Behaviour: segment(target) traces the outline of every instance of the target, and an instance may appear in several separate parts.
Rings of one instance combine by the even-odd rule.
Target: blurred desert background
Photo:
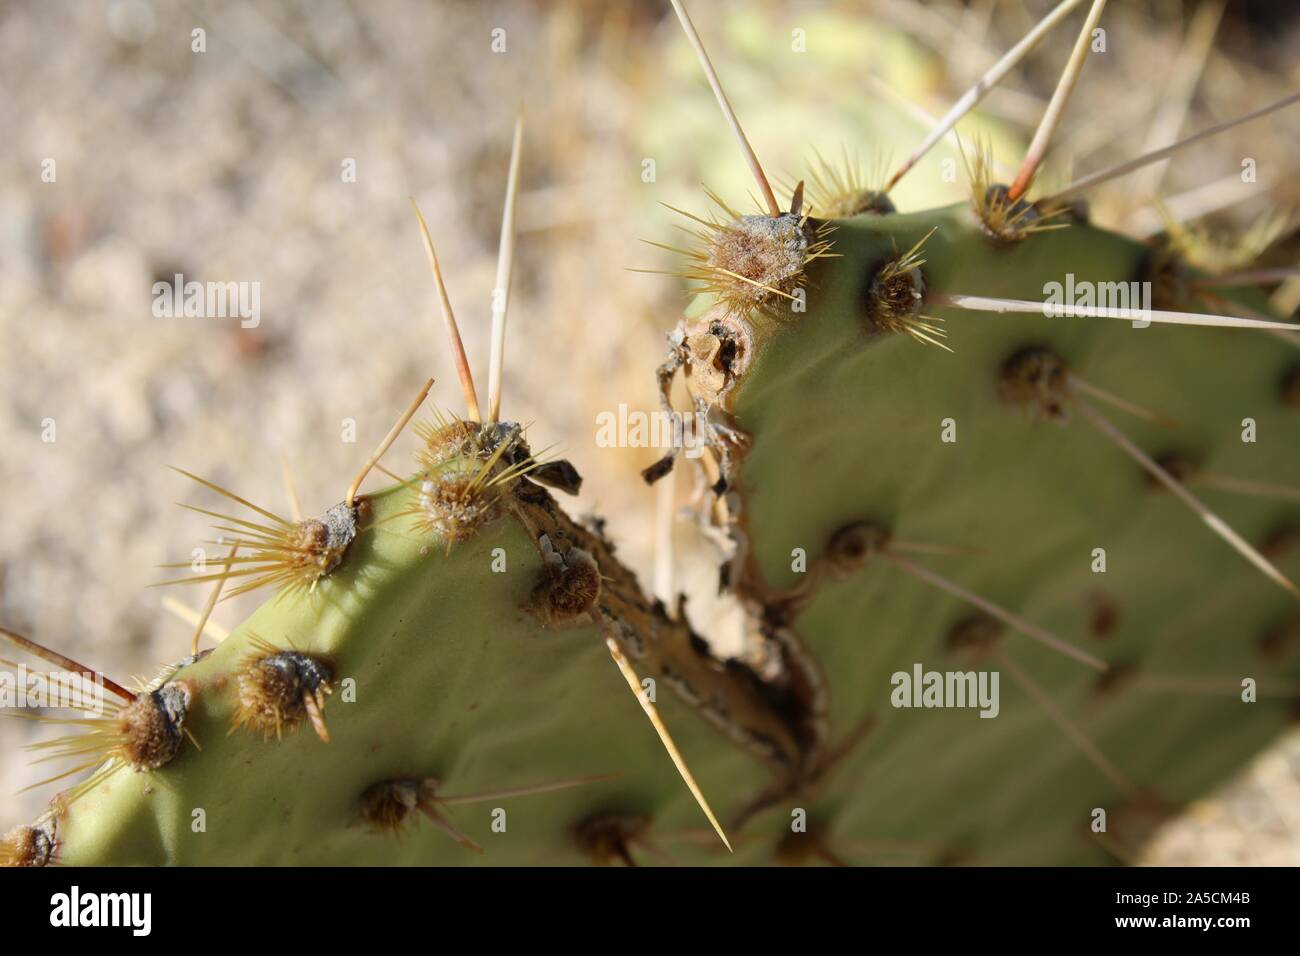
[[[100,0],[8,0],[0,9],[0,622],[117,676],[147,675],[187,654],[191,628],[161,606],[165,593],[199,606],[206,588],[148,589],[208,534],[204,519],[175,505],[216,501],[166,466],[186,467],[281,513],[288,510],[282,459],[309,513],[340,501],[349,480],[427,376],[435,376],[434,405],[464,410],[408,196],[416,198],[429,222],[483,398],[491,291],[514,112],[526,111],[518,238],[506,356],[505,415],[529,424],[533,448],[555,445],[587,479],[576,509],[601,514],[625,558],[648,580],[655,496],[637,477],[655,451],[596,447],[598,413],[656,407],[654,370],[687,300],[682,280],[631,269],[673,270],[672,256],[640,240],[674,243],[679,218],[662,203],[705,212],[702,181],[743,204],[748,176],[666,2],[330,0]],[[1041,0],[696,3],[693,14],[767,169],[793,182],[813,153],[901,159],[952,101],[1052,5]],[[1268,101],[1300,86],[1300,13],[1284,4],[1132,1],[1108,7],[1108,68],[1084,71],[1048,181],[1115,162]],[[1139,236],[1162,229],[1161,206],[1204,231],[1201,247],[1222,258],[1274,238],[1274,264],[1295,266],[1299,109],[1244,128],[1093,197],[1094,218]],[[1263,752],[1245,775],[1165,827],[1145,855],[1147,863],[1300,864],[1300,733]],[[985,133],[1008,161],[1033,132],[1073,39],[1070,27],[1055,32],[960,131]],[[260,283],[260,325],[241,329],[238,319],[154,318],[151,286],[178,273],[188,280]],[[0,830],[34,817],[55,788],[17,792],[57,770],[30,764],[20,747],[50,732],[23,720],[0,720]],[[699,532],[678,521],[678,577],[704,615],[716,561]],[[962,200],[967,187],[938,176],[942,147],[894,193],[901,210]],[[219,604],[215,620],[233,626],[263,594]],[[385,460],[399,470],[414,444],[407,434]],[[1257,159],[1258,182],[1242,189],[1240,157]],[[1284,284],[1273,301],[1294,312],[1300,290]],[[725,645],[729,627],[721,611],[712,633]],[[794,29],[806,31],[806,52],[791,49]]]

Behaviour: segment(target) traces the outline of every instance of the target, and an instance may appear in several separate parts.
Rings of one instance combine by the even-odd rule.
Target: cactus
[[[721,659],[678,601],[650,598],[618,556],[602,521],[571,519],[546,488],[575,492],[578,469],[531,450],[520,425],[500,418],[520,129],[517,124],[503,226],[485,421],[428,229],[419,218],[467,411],[420,417],[428,383],[338,502],[316,518],[284,517],[188,472],[225,503],[210,515],[230,552],[182,581],[214,584],[207,613],[225,588],[276,592],[212,651],[193,654],[135,692],[109,682],[120,702],[82,734],[53,741],[54,753],[80,757],[92,776],[55,798],[44,818],[5,837],[4,861],[22,864],[470,864],[863,862],[1098,863],[1130,861],[1157,822],[1235,771],[1293,718],[1296,671],[1282,634],[1297,612],[1287,509],[1269,483],[1295,469],[1294,449],[1274,441],[1242,455],[1242,408],[1262,434],[1282,435],[1295,416],[1294,342],[1255,289],[1196,269],[1171,245],[1148,245],[1091,225],[1076,198],[1090,181],[1030,201],[1037,171],[1106,3],[1091,3],[1064,78],[1014,180],[999,185],[983,144],[969,149],[970,202],[918,212],[896,212],[889,192],[961,114],[954,114],[885,182],[822,161],[782,206],[745,138],[684,7],[672,2],[759,186],[761,209],[696,217],[683,272],[699,289],[657,375],[667,411],[680,373],[701,426],[708,519],[729,543],[719,581],[746,612],[746,656]],[[927,672],[997,676],[987,721],[972,708],[929,708],[921,689]],[[1071,289],[1136,282],[1156,291],[1152,309],[1079,305],[1076,315],[1053,315],[1043,297],[1068,283]],[[416,460],[384,491],[359,489],[410,420],[422,440]],[[988,78],[993,82],[1081,3],[1065,0]],[[8,631],[18,645],[83,674],[91,670]],[[684,466],[677,448],[644,473],[651,484]]]

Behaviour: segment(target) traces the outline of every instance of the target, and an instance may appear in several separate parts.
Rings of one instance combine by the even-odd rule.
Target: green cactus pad
[[[1206,471],[1257,478],[1296,472],[1295,410],[1281,403],[1278,385],[1295,349],[1260,330],[1146,327],[1109,319],[1005,315],[935,307],[921,310],[945,320],[949,352],[902,335],[873,335],[866,321],[865,289],[877,266],[935,229],[923,249],[928,290],[1042,301],[1048,281],[1139,281],[1150,255],[1146,246],[1078,223],[1006,247],[984,236],[965,204],[935,212],[838,220],[833,257],[810,268],[806,313],[774,305],[770,315],[728,320],[750,335],[720,396],[716,367],[686,368],[698,398],[719,402],[746,440],[729,482],[743,546],[730,578],[753,604],[771,606],[805,576],[792,568],[796,548],[814,568],[836,530],[859,520],[883,522],[900,541],[976,549],[967,553],[914,555],[912,559],[1116,665],[1107,677],[1006,628],[999,645],[1132,783],[1129,794],[1100,772],[995,658],[973,665],[947,649],[946,636],[975,609],[877,557],[842,581],[824,583],[788,623],[828,677],[832,742],[873,718],[875,728],[830,772],[830,783],[810,805],[835,846],[867,846],[891,839],[982,863],[1101,863],[1140,838],[1131,819],[1179,806],[1231,774],[1293,719],[1296,659],[1266,660],[1258,640],[1297,611],[1296,601],[1241,558],[1082,417],[1051,423],[998,399],[1002,363],[1025,345],[1049,346],[1085,381],[1178,420],[1171,429],[1098,405],[1131,439],[1154,455],[1177,448],[1195,455]],[[931,670],[1001,669],[1002,710],[993,720],[972,711],[894,709],[890,676],[919,662]],[[1300,518],[1296,505],[1203,490],[1200,497],[1256,545]],[[1108,810],[1112,848],[1089,832],[1093,808]],[[722,313],[699,309],[683,331],[705,336]],[[1249,676],[1260,686],[1258,703],[1242,703],[1240,681]],[[1260,440],[1241,441],[1243,417],[1256,419]],[[1106,549],[1107,573],[1092,572],[1093,548]],[[955,423],[955,442],[940,440],[948,419]],[[1281,570],[1300,574],[1293,554]],[[1111,620],[1095,623],[1100,603]]]

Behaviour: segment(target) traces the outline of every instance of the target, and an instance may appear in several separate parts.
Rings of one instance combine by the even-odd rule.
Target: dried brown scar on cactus
[[[754,817],[778,804],[806,800],[815,800],[853,751],[868,738],[878,723],[877,717],[871,712],[861,719],[838,740],[833,742],[829,741],[829,721],[825,713],[826,703],[823,699],[820,730],[822,742],[816,761],[801,769],[799,773],[779,778],[764,790],[760,792],[738,811],[731,824],[738,831],[744,829]]]
[[[56,847],[52,822],[49,830],[42,826],[19,826],[8,831],[0,842],[0,867],[43,867],[51,863]]]
[[[516,484],[513,497],[514,512],[538,544],[545,566],[528,608],[545,624],[562,625],[591,618],[604,632],[609,651],[690,790],[724,844],[731,846],[655,707],[644,693],[632,661],[662,681],[718,728],[787,775],[814,763],[818,738],[810,704],[796,679],[785,685],[764,681],[739,661],[721,661],[713,657],[706,642],[693,633],[683,616],[669,617],[661,602],[647,600],[632,574],[617,559],[608,543],[564,514],[545,491],[525,480]]]
[[[794,654],[782,656],[780,678],[766,682],[741,661],[724,661],[713,656],[707,643],[692,630],[680,607],[672,616],[660,601],[646,598],[634,576],[618,559],[608,541],[571,520],[544,490],[525,481],[517,486],[514,497],[516,512],[534,537],[549,569],[543,571],[533,602],[548,595],[555,579],[569,567],[582,568],[575,580],[590,581],[587,560],[599,570],[600,589],[587,612],[632,662],[670,687],[685,702],[702,713],[713,724],[784,774],[815,763],[819,740],[816,689],[820,682]],[[576,551],[580,558],[566,559]]]
[[[501,399],[506,309],[514,246],[514,199],[517,188],[523,117],[516,122],[493,301],[492,343],[489,384],[489,422],[482,425],[435,419],[434,427],[424,430],[425,447],[420,454],[419,496],[405,513],[415,515],[417,525],[444,538],[448,551],[498,514],[508,491],[512,510],[537,541],[544,560],[543,576],[530,607],[544,623],[566,623],[592,612],[601,589],[600,564],[557,529],[530,520],[529,505],[545,501],[552,516],[557,510],[547,494],[524,477],[533,473],[566,491],[576,492],[581,480],[572,465],[538,462],[522,441],[520,425],[498,422]],[[641,693],[640,682],[609,633],[610,621],[603,613],[594,618],[605,629],[607,646],[686,785],[724,844],[730,848],[727,838],[651,701]],[[475,405],[467,363],[428,236],[420,220],[444,306],[444,316],[468,401],[472,418]],[[568,530],[580,530],[570,522]]]
[[[753,643],[760,649],[752,659],[718,659],[707,643],[685,625],[682,637],[666,640],[649,655],[662,680],[677,696],[741,746],[773,766],[786,786],[818,773],[827,734],[825,681],[813,661],[804,653],[797,634],[779,622],[762,622]],[[686,623],[680,599],[675,615],[663,619],[672,628],[682,628]]]
[[[708,643],[690,628],[685,611],[685,596],[674,587],[673,506],[673,481],[662,484],[656,498],[654,614],[665,626],[685,631],[674,639],[664,640],[656,650],[659,673],[675,694],[735,741],[778,768],[780,781],[774,790],[787,792],[800,788],[805,780],[818,774],[822,763],[821,750],[828,733],[826,685],[815,662],[804,652],[798,635],[775,617],[750,618],[743,657],[727,660],[716,659]],[[786,743],[761,729],[774,712],[794,735]],[[646,655],[639,642],[631,650]],[[757,720],[749,715],[757,708]]]
[[[77,718],[51,718],[21,714],[16,715],[39,722],[76,728],[76,733],[30,745],[28,749],[43,754],[37,761],[72,759],[78,761],[72,768],[32,785],[36,787],[65,778],[94,767],[100,767],[99,771],[73,790],[74,798],[123,763],[138,773],[156,770],[174,759],[188,733],[183,727],[196,691],[189,681],[173,681],[135,693],[64,655],[7,629],[0,628],[0,636],[37,657],[93,683],[99,683],[120,700],[102,700],[102,713],[96,716]]]
[[[1221,538],[1277,585],[1300,599],[1300,590],[1260,552],[1188,490],[1181,480],[1135,444],[1083,397],[1084,393],[1109,402],[1130,412],[1152,418],[1152,413],[1094,386],[1085,385],[1078,377],[1070,373],[1064,360],[1046,347],[1030,346],[1013,353],[1003,365],[998,384],[1000,396],[1007,402],[1037,406],[1043,418],[1060,423],[1068,421],[1068,409],[1075,409],[1100,432],[1136,462],[1153,478],[1172,492]]]
[[[296,651],[277,648],[259,637],[253,636],[250,643],[254,651],[245,659],[237,673],[237,702],[230,733],[243,729],[260,732],[267,741],[273,736],[278,740],[287,732],[294,732],[304,720],[309,720],[318,737],[329,744],[330,738],[323,714],[325,696],[332,693],[333,668],[329,663],[319,658]]]
[[[671,397],[672,384],[678,372],[684,370],[694,406],[695,415],[683,418],[683,443],[670,449],[664,456],[641,473],[647,484],[653,484],[669,473],[689,442],[691,447],[712,450],[720,460],[722,474],[714,476],[714,490],[719,496],[727,490],[725,476],[732,474],[732,455],[748,447],[750,437],[727,419],[731,392],[752,364],[754,337],[749,319],[732,314],[722,305],[716,305],[695,322],[682,321],[668,337],[670,346],[668,359],[657,369],[661,407],[667,415],[676,416]]]

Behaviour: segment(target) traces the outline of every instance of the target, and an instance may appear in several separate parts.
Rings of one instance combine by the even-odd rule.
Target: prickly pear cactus
[[[44,818],[5,836],[3,861],[20,864],[277,864],[868,863],[1097,864],[1130,861],[1158,821],[1230,775],[1295,716],[1296,509],[1275,486],[1297,470],[1295,342],[1256,291],[1196,271],[1170,243],[1142,243],[1091,225],[1075,195],[1032,196],[1040,137],[1013,182],[997,183],[983,149],[971,143],[969,203],[900,214],[885,183],[823,162],[780,203],[740,133],[762,194],[760,208],[697,217],[683,270],[700,288],[657,373],[667,410],[681,377],[705,452],[697,463],[674,451],[645,472],[651,484],[690,466],[708,489],[699,519],[720,531],[719,586],[746,614],[746,653],[723,660],[684,604],[651,598],[615,552],[620,520],[571,519],[548,489],[576,491],[577,468],[530,451],[520,426],[499,417],[505,302],[497,309],[488,415],[482,416],[431,241],[428,245],[468,414],[416,420],[422,450],[385,491],[359,493],[361,482],[422,402],[428,386],[342,499],[316,518],[282,517],[201,478],[226,557],[181,580],[276,593],[233,632],[133,692],[111,684],[121,702],[48,746],[93,773],[54,799]],[[508,296],[518,129],[497,282]],[[685,9],[673,3],[734,131],[740,130]],[[13,634],[18,645],[87,674],[90,670]],[[1094,2],[1084,19],[1080,50],[1106,5]],[[1067,96],[1085,57],[1074,56],[1061,86]],[[1083,4],[1066,0],[1050,26]]]
[[[71,800],[57,819],[58,858],[65,863],[222,864],[581,863],[591,859],[577,833],[607,813],[650,818],[684,830],[702,823],[589,619],[590,614],[662,615],[637,596],[612,591],[597,599],[596,582],[562,563],[586,547],[600,553],[602,543],[561,516],[544,488],[520,480],[500,493],[499,514],[489,515],[448,552],[444,539],[422,531],[409,511],[419,492],[401,485],[365,499],[372,523],[357,535],[339,569],[321,582],[314,596],[295,602],[273,598],[209,655],[168,675],[169,684],[189,687],[193,699],[184,723],[203,749],[187,744],[169,765],[148,774],[122,768]],[[732,747],[718,746],[715,733],[665,698],[660,705],[705,788],[719,793],[741,781],[750,789],[762,782],[762,766]],[[240,708],[256,700],[274,714],[292,710],[307,687],[265,687],[256,665],[288,651],[323,668],[333,692],[322,699],[326,743],[302,715],[237,727]],[[401,794],[401,783],[424,784],[424,798]],[[393,724],[393,712],[421,715],[416,722]],[[570,782],[549,794],[525,791]],[[457,800],[480,797],[461,809]]]
[[[1069,405],[1068,389],[1019,387],[1017,357],[1038,349],[1098,386],[1125,383],[1124,398],[1177,417],[1180,427],[1125,421],[1125,433],[1153,455],[1184,452],[1210,471],[1271,476],[1295,467],[1294,448],[1279,440],[1266,451],[1241,441],[1243,408],[1270,434],[1287,435],[1294,413],[1278,390],[1294,348],[1266,335],[1233,329],[1133,328],[1128,323],[925,308],[942,326],[949,352],[884,326],[875,316],[895,308],[877,280],[889,263],[926,236],[924,265],[906,279],[922,291],[979,289],[982,296],[1041,300],[1044,286],[1073,271],[1077,283],[1138,280],[1151,265],[1148,248],[1077,222],[1006,247],[988,236],[970,204],[921,214],[836,219],[833,257],[808,268],[806,310],[745,317],[721,302],[682,324],[676,336],[692,396],[721,419],[727,524],[738,546],[725,576],[768,629],[798,643],[824,676],[826,781],[809,807],[827,845],[865,848],[900,841],[923,860],[945,855],[988,863],[1099,862],[1132,852],[1157,820],[1238,766],[1294,718],[1294,671],[1267,650],[1269,634],[1296,615],[1296,599],[1214,538],[1203,522]],[[973,711],[893,707],[893,675],[927,671],[998,670],[1002,695],[996,719],[979,719]],[[1219,495],[1234,527],[1296,571],[1284,538],[1295,506]],[[933,573],[1034,623],[1017,629],[926,578]],[[1205,386],[1204,357],[1230,353],[1235,366]],[[784,799],[770,812],[775,827],[799,800]],[[1105,835],[1092,830],[1098,808],[1111,820]],[[932,545],[937,554],[911,557],[909,543]],[[1243,681],[1259,686],[1255,703],[1243,702]],[[1215,398],[1219,388],[1237,397],[1230,406]]]

